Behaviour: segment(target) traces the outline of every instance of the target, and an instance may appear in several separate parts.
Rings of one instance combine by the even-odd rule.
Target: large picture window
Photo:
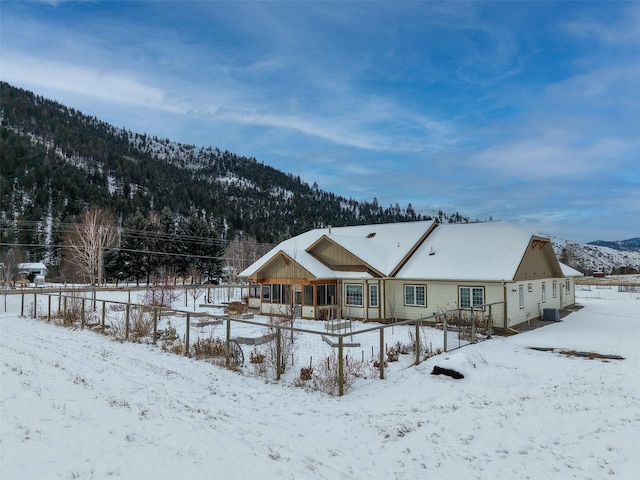
[[[345,287],[347,305],[352,306],[363,306],[363,284],[346,284]]]
[[[251,283],[249,287],[249,297],[252,298],[260,298],[260,291],[261,287],[260,284],[252,283]]]
[[[476,308],[481,306],[485,304],[484,297],[484,287],[459,287],[459,304],[460,308]]]
[[[426,306],[426,286],[422,285],[404,285],[404,295],[405,305],[410,306]]]

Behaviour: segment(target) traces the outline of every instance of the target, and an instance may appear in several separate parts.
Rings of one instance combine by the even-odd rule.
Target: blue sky
[[[576,241],[617,240],[640,236],[640,2],[341,2],[337,1],[171,2],[0,2],[0,79],[75,108],[120,127],[198,146],[212,146],[248,156],[346,197],[405,207],[441,209],[480,219],[494,218],[515,222],[533,230]]]

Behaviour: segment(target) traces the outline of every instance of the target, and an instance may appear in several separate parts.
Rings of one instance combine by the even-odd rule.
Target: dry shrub
[[[177,340],[178,338],[177,332],[175,328],[171,324],[168,320],[166,329],[156,331],[156,339],[164,342],[171,343]]]
[[[331,395],[335,395],[339,393],[338,358],[336,352],[332,352],[332,354],[318,364],[314,372],[318,372],[313,377],[313,383],[315,388]],[[343,392],[345,393],[352,388],[357,378],[361,377],[363,372],[363,362],[356,360],[349,353],[344,357],[343,364]]]
[[[395,347],[391,347],[386,351],[388,361],[391,362],[397,362],[399,358],[399,354],[398,349],[397,351]]]
[[[250,363],[255,364],[261,364],[263,363],[265,359],[265,355],[257,351],[257,349],[254,349],[250,354]]]
[[[248,305],[242,302],[236,301],[230,301],[224,309],[225,313],[233,315],[238,315],[246,313],[248,310]]]
[[[222,357],[226,356],[226,349],[224,343],[221,338],[217,337],[216,338],[210,337],[209,338],[199,339],[192,345],[194,354],[197,358],[201,358]]]
[[[294,325],[294,319],[287,316],[282,316],[272,315],[269,319],[269,324],[268,328],[269,334],[274,337],[266,343],[266,359],[269,365],[276,368],[277,362],[277,331],[280,330],[280,356],[281,354],[280,362],[281,374],[287,368],[289,359],[293,365],[293,358],[299,333],[293,331]]]
[[[153,318],[149,311],[139,308],[130,309],[130,314],[129,316],[130,320],[129,339],[134,342],[141,341],[143,338],[152,337],[154,323]]]
[[[426,351],[425,352],[423,356],[423,360],[426,360],[436,355],[443,353],[443,351],[441,348],[437,348],[434,350],[430,349]]]
[[[98,316],[97,312],[93,310],[93,304],[86,297],[75,296],[71,297],[65,297],[62,302],[61,310],[58,317],[61,321],[62,325],[67,327],[80,326],[82,322],[82,305],[84,300],[85,305],[84,320],[85,324],[90,325],[98,322]]]
[[[180,340],[179,340],[175,343],[167,346],[170,352],[180,355],[184,355],[185,351],[186,351],[184,343]]]
[[[152,286],[147,289],[141,297],[139,301],[143,304],[149,306],[170,307],[179,299],[180,295],[179,291],[172,286],[165,283],[161,283]]]

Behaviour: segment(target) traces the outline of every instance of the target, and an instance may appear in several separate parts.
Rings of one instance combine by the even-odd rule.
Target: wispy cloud
[[[480,218],[492,217],[548,224],[575,233],[580,223],[614,229],[615,212],[637,212],[640,139],[640,52],[640,5],[620,2],[380,2],[149,2],[56,2],[56,7],[26,2],[4,2],[0,38],[3,48],[0,62],[2,79],[45,95],[58,91],[69,105],[135,130],[200,145],[213,145],[259,159],[337,193],[368,201],[377,196],[380,203],[441,208]],[[605,192],[596,199],[589,191]]]
[[[567,22],[563,25],[567,31],[579,39],[588,39],[603,43],[612,46],[633,46],[640,45],[640,5],[636,2],[622,3],[623,8],[611,10],[605,13],[605,18],[595,18],[591,15],[585,15],[581,18]]]
[[[166,92],[154,86],[148,85],[135,78],[128,73],[110,70],[103,71],[80,65],[69,64],[32,57],[27,54],[10,54],[3,56],[2,62],[3,78],[18,85],[29,85],[35,88],[51,89],[92,98],[105,102],[114,102],[130,106],[136,106],[175,113],[184,113],[187,108],[167,101]]]

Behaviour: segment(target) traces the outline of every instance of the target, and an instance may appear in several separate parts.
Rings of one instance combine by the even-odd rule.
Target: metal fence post
[[[190,333],[190,313],[186,313],[186,323],[185,344],[185,356],[189,356]]]
[[[24,300],[25,302],[24,296],[24,292],[22,292],[21,295],[22,299],[21,304],[21,316],[24,316]]]
[[[155,345],[157,341],[157,334],[158,314],[158,309],[156,306],[154,309],[153,320],[154,324],[153,329],[153,344]]]
[[[420,329],[422,321],[422,319],[420,319],[416,322],[415,341],[415,350],[416,356],[415,361],[415,365],[419,365],[420,363],[420,353],[421,349],[420,344]]]
[[[447,318],[445,313],[443,316],[443,351],[447,353],[447,340],[448,336],[447,327]]]
[[[49,293],[48,298],[48,322],[52,321],[51,320],[51,296]]]
[[[103,333],[105,329],[106,305],[106,301],[104,299],[102,302],[101,325],[101,329]]]
[[[282,361],[281,356],[281,329],[279,325],[276,328],[276,380],[280,381],[281,375],[281,365]]]
[[[231,325],[231,319],[229,318],[227,319],[226,338],[226,367],[230,367],[230,347]]]
[[[476,322],[474,313],[474,309],[475,308],[471,307],[471,319],[470,317],[471,323],[471,343],[474,344],[476,343]]]
[[[130,303],[127,303],[125,313],[125,340],[129,339],[130,319]]]
[[[489,305],[489,316],[487,328],[487,338],[490,339],[492,338],[493,321],[492,310],[492,305]]]
[[[380,328],[380,354],[379,361],[380,379],[384,379],[384,364],[385,360],[384,341],[384,328]]]
[[[34,319],[37,318],[37,293],[34,292],[34,298],[33,317]]]
[[[338,395],[343,397],[344,393],[344,362],[343,337],[341,334],[338,338]]]
[[[81,310],[81,329],[84,329],[85,323],[85,298],[82,299]]]

